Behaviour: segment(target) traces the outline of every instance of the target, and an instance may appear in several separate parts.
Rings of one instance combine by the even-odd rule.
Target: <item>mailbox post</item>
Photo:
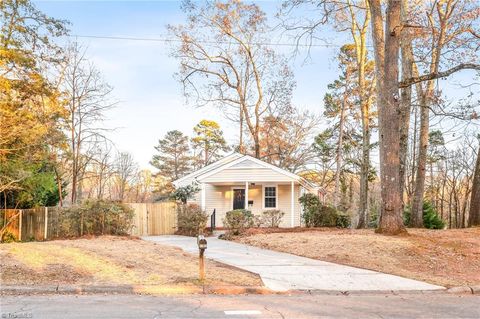
[[[199,278],[202,283],[205,279],[205,267],[204,254],[205,250],[207,247],[207,241],[203,235],[199,235],[197,238],[197,243],[199,250]]]

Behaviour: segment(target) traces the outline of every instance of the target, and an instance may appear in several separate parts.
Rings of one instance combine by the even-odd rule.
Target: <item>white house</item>
[[[294,227],[300,225],[301,209],[298,199],[301,195],[307,192],[315,193],[318,189],[302,177],[253,157],[237,153],[233,153],[184,177],[172,182],[176,188],[197,183],[202,190],[188,203],[198,203],[209,215],[216,211],[216,227],[223,225],[222,221],[226,212],[235,209],[248,209],[254,214],[260,214],[267,209],[278,209],[285,213],[280,227]]]

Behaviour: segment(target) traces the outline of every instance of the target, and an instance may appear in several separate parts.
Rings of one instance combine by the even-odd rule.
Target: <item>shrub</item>
[[[439,216],[437,212],[432,204],[428,202],[424,202],[423,207],[423,217],[424,227],[430,229],[442,229],[445,227],[445,223]]]
[[[185,235],[190,236],[197,236],[198,234],[202,234],[207,224],[208,219],[208,215],[201,209],[199,205],[195,204],[179,204],[177,207],[178,229],[177,234]]]
[[[1,242],[4,243],[9,243],[16,242],[17,240],[16,236],[12,233],[8,231],[5,231],[2,235]]]
[[[299,198],[299,201],[303,208],[303,211],[302,218],[304,222],[307,227],[314,227],[315,225],[315,221],[320,205],[320,201],[318,197],[313,194],[308,193],[303,195]]]
[[[442,229],[445,227],[445,223],[439,216],[433,205],[429,202],[423,202],[423,219],[424,227],[428,229]],[[406,206],[403,215],[403,220],[405,225],[410,225],[411,217],[411,206]]]
[[[275,210],[273,209],[271,210],[267,210],[262,213],[263,220],[265,224],[267,227],[278,228],[280,224],[285,213],[279,210]]]
[[[228,233],[232,235],[238,235],[242,234],[245,230],[253,225],[253,215],[249,210],[239,209],[238,210],[234,210],[227,212],[225,217],[223,221],[224,226],[228,229]]]
[[[263,226],[265,222],[263,216],[255,215],[254,214],[252,221],[253,226],[259,228]]]
[[[80,205],[64,208],[57,208],[56,221],[56,227],[52,230],[56,237],[75,237],[83,235],[101,235],[105,234],[114,235],[126,235],[130,232],[133,225],[134,210],[127,205],[122,203],[104,200],[87,200]]]
[[[317,196],[310,194],[305,194],[299,198],[299,202],[302,204],[304,212],[302,215],[302,219],[307,227],[339,227],[346,228],[351,225],[351,217],[347,214],[339,211],[333,207],[321,204]]]

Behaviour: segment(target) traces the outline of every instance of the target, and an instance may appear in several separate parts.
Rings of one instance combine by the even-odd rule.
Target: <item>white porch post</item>
[[[206,208],[206,198],[205,183],[202,183],[201,186],[201,208],[204,212]]]
[[[291,181],[291,227],[294,227],[295,222],[294,209],[294,189],[295,191],[294,185],[294,181]]]
[[[248,210],[248,203],[249,199],[248,195],[249,189],[249,184],[247,180],[245,183],[245,209]]]

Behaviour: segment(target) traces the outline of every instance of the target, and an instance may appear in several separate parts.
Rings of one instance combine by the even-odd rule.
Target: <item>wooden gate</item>
[[[141,236],[154,235],[167,235],[175,233],[177,225],[176,206],[176,202],[160,202],[158,203],[132,203],[128,204],[135,210],[134,222],[134,226],[131,233],[133,235]]]

